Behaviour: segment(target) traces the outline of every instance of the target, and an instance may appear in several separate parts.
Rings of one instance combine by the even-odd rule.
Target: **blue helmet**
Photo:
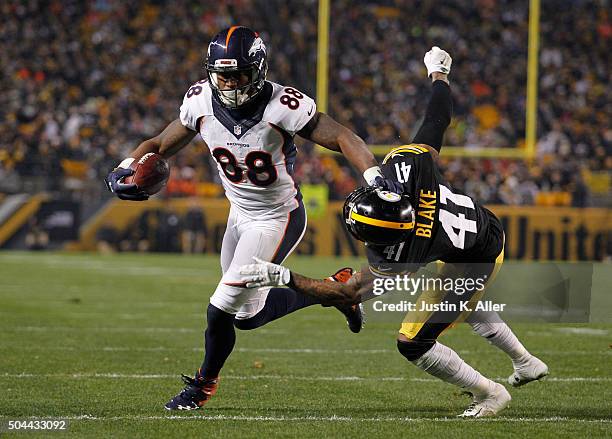
[[[243,26],[233,26],[218,33],[209,44],[205,65],[211,88],[223,105],[229,108],[238,108],[253,99],[262,89],[264,85],[267,71],[267,49],[259,34]],[[247,84],[231,90],[223,90],[219,89],[218,74],[225,74],[231,76],[245,74],[250,79]]]

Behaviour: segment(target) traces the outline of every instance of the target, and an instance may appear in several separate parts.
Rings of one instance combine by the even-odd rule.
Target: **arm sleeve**
[[[412,143],[430,145],[439,152],[441,148],[445,130],[450,123],[452,114],[452,101],[450,87],[446,82],[438,80],[433,83],[432,90],[432,94],[427,108],[425,117],[422,124]]]

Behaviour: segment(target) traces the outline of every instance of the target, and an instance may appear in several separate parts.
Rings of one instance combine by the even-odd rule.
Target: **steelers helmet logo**
[[[385,201],[394,203],[398,202],[402,199],[401,195],[398,194],[393,192],[381,190],[376,190],[377,194],[379,198]]]

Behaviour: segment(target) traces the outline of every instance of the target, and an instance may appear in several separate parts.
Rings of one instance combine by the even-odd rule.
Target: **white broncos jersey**
[[[293,141],[294,135],[306,125],[315,114],[317,105],[311,98],[291,87],[285,87],[267,80],[256,100],[256,105],[245,118],[243,110],[228,110],[214,96],[207,80],[202,80],[193,85],[187,92],[180,110],[180,120],[184,126],[199,133],[208,146],[215,160],[227,197],[232,205],[249,218],[263,218],[283,215],[297,207],[300,195],[299,190],[292,176],[297,150]]]

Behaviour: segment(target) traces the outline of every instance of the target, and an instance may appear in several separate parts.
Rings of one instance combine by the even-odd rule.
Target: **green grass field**
[[[492,437],[612,437],[612,325],[517,324],[512,326],[528,348],[550,365],[550,378],[512,391],[512,405],[497,418],[482,420],[461,420],[454,417],[470,403],[468,397],[416,369],[395,351],[396,324],[371,323],[358,335],[351,334],[338,311],[317,306],[305,309],[252,332],[238,332],[237,347],[224,368],[219,392],[203,411],[168,413],[162,405],[181,389],[180,373],[192,374],[201,361],[205,307],[218,280],[219,266],[216,256],[43,254],[0,252],[0,425],[5,428],[8,420],[30,418],[68,418],[69,430],[60,436],[89,437],[294,437]],[[487,376],[501,380],[512,372],[510,360],[464,326],[451,330],[441,340]],[[351,260],[294,258],[287,263],[303,273],[321,277]],[[21,432],[0,435],[21,437],[30,433]]]

